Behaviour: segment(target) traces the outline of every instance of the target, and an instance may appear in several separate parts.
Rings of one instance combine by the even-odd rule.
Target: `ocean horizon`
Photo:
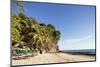
[[[60,50],[60,52],[69,53],[75,53],[88,55],[96,55],[96,49],[79,49],[75,50]]]

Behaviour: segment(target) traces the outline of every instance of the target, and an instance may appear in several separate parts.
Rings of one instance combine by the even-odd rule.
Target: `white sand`
[[[34,57],[31,57],[27,59],[16,60],[12,60],[12,65],[23,65],[36,64],[41,64],[54,63],[68,62],[84,61],[95,61],[95,57],[93,56],[79,55],[74,55],[63,53],[44,53],[46,54],[41,54]]]

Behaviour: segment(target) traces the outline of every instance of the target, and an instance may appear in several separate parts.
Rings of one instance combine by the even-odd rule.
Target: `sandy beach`
[[[64,53],[46,53],[44,54],[40,54],[34,57],[31,57],[27,59],[16,60],[12,60],[12,65],[24,65],[37,64],[42,64],[55,63],[68,62],[72,62],[85,61],[95,61],[95,56],[91,56],[81,55],[75,55]]]

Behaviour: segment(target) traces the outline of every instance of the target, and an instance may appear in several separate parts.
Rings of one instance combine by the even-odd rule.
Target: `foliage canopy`
[[[17,13],[19,14],[14,14],[13,13],[11,22],[12,24],[11,28],[12,32],[11,31],[12,35],[12,46],[15,47],[24,48],[26,47],[30,49],[30,50],[37,51],[35,50],[42,52],[44,49],[47,53],[48,52],[52,49],[50,48],[56,48],[54,49],[58,48],[58,47],[57,43],[60,38],[60,31],[56,30],[56,28],[51,24],[45,25],[47,24],[37,22],[37,21],[33,19],[28,17],[23,13]]]

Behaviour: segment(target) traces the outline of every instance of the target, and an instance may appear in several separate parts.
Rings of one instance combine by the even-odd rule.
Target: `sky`
[[[59,49],[62,50],[70,50],[87,49],[95,49],[95,6],[87,6],[77,5],[65,4],[67,5],[63,4],[57,4],[43,3],[29,2],[25,2],[23,3],[25,8],[25,13],[27,16],[35,18],[38,22],[44,23],[47,24],[51,24],[55,26],[55,28],[61,32],[61,37],[58,43]],[[14,11],[16,14],[18,11],[18,10],[15,4],[14,3],[11,7],[13,12]]]

